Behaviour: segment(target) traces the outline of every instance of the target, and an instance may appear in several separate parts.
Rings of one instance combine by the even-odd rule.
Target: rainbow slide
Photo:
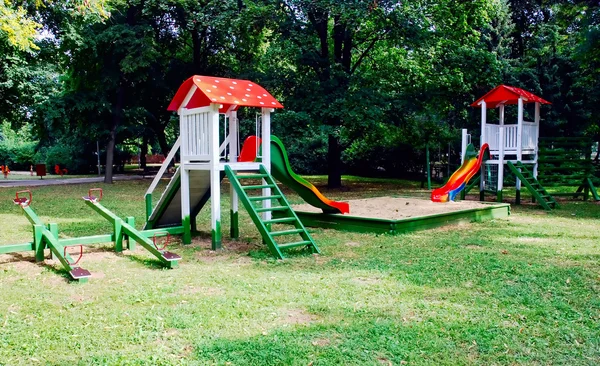
[[[431,200],[434,202],[443,202],[454,201],[455,197],[463,190],[469,181],[479,170],[484,159],[486,159],[489,155],[489,146],[487,143],[482,146],[478,155],[475,150],[474,146],[471,144],[468,145],[464,161],[460,168],[454,172],[446,184],[442,187],[433,190],[431,194]]]
[[[324,213],[349,213],[349,204],[346,202],[339,202],[328,199],[312,184],[303,178],[293,172],[290,165],[287,152],[282,142],[275,136],[271,136],[271,173],[273,177],[287,187],[293,190],[310,205],[322,209]],[[260,139],[255,136],[251,136],[244,141],[239,161],[252,161],[256,156],[256,152],[260,144]]]

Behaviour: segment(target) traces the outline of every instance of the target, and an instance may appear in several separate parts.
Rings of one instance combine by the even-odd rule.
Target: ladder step
[[[235,176],[239,179],[257,179],[269,177],[268,176],[267,174],[244,174],[242,175],[237,175]]]
[[[289,235],[302,233],[305,231],[301,229],[291,229],[293,230],[289,230],[270,232],[271,237],[272,236],[276,236]]]
[[[281,249],[288,249],[296,247],[311,245],[312,243],[309,241],[300,241],[302,242],[297,242],[282,244],[278,244],[278,247]]]
[[[249,197],[249,200],[252,201],[261,201],[268,200],[279,199],[283,197],[280,195],[273,195],[271,196],[263,196]]]
[[[290,208],[286,206],[274,206],[276,207],[261,208],[257,208],[256,211],[257,212],[259,213],[273,211],[288,211]]]
[[[270,188],[274,188],[277,186],[269,184],[268,184],[266,185],[253,185],[241,186],[243,190],[258,189]]]
[[[294,222],[297,220],[293,217],[288,217],[284,218],[280,218],[268,220],[262,221],[266,224],[274,224],[285,223]]]

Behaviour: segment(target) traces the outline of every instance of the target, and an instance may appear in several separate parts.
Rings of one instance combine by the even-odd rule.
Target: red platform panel
[[[272,95],[259,85],[251,81],[216,77],[195,75],[184,82],[180,87],[170,104],[167,110],[176,111],[181,107],[184,100],[191,88],[195,85],[197,88],[192,97],[185,107],[188,109],[207,106],[213,103],[218,103],[222,105],[220,112],[228,111],[231,106],[234,106],[234,110],[241,106],[273,108],[284,108]]]
[[[503,103],[504,105],[517,104],[519,97],[524,97],[524,104],[538,102],[542,104],[551,104],[551,103],[537,96],[532,93],[520,88],[504,85],[499,85],[479,99],[471,104],[472,107],[480,107],[480,103],[482,100],[486,102],[487,108],[494,108]]]

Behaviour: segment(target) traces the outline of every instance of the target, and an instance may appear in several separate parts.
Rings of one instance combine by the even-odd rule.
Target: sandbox
[[[350,214],[324,214],[318,209],[306,204],[293,206],[294,210],[305,226],[329,228],[348,231],[359,232],[388,233],[400,233],[426,229],[467,222],[478,222],[500,218],[506,218],[510,213],[510,205],[502,203],[493,203],[470,201],[439,203],[424,199],[400,197],[378,197],[368,199],[350,200]]]

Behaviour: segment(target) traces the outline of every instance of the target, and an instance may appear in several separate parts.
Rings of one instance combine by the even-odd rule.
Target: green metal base
[[[233,210],[230,210],[230,235],[231,239],[238,239],[239,237],[239,213],[238,211],[234,212]]]
[[[211,236],[212,240],[211,247],[212,250],[218,250],[222,249],[222,242],[221,225],[220,221],[216,221],[216,228],[211,232]]]
[[[510,213],[510,204],[486,203],[481,203],[490,207],[471,209],[442,214],[438,214],[397,220],[370,218],[337,214],[312,213],[306,212],[296,211],[299,218],[306,226],[328,228],[339,230],[366,233],[383,233],[396,234],[429,229],[449,225],[468,222],[480,222],[488,220],[504,218],[508,217]],[[274,217],[276,218],[280,215],[274,212]]]

